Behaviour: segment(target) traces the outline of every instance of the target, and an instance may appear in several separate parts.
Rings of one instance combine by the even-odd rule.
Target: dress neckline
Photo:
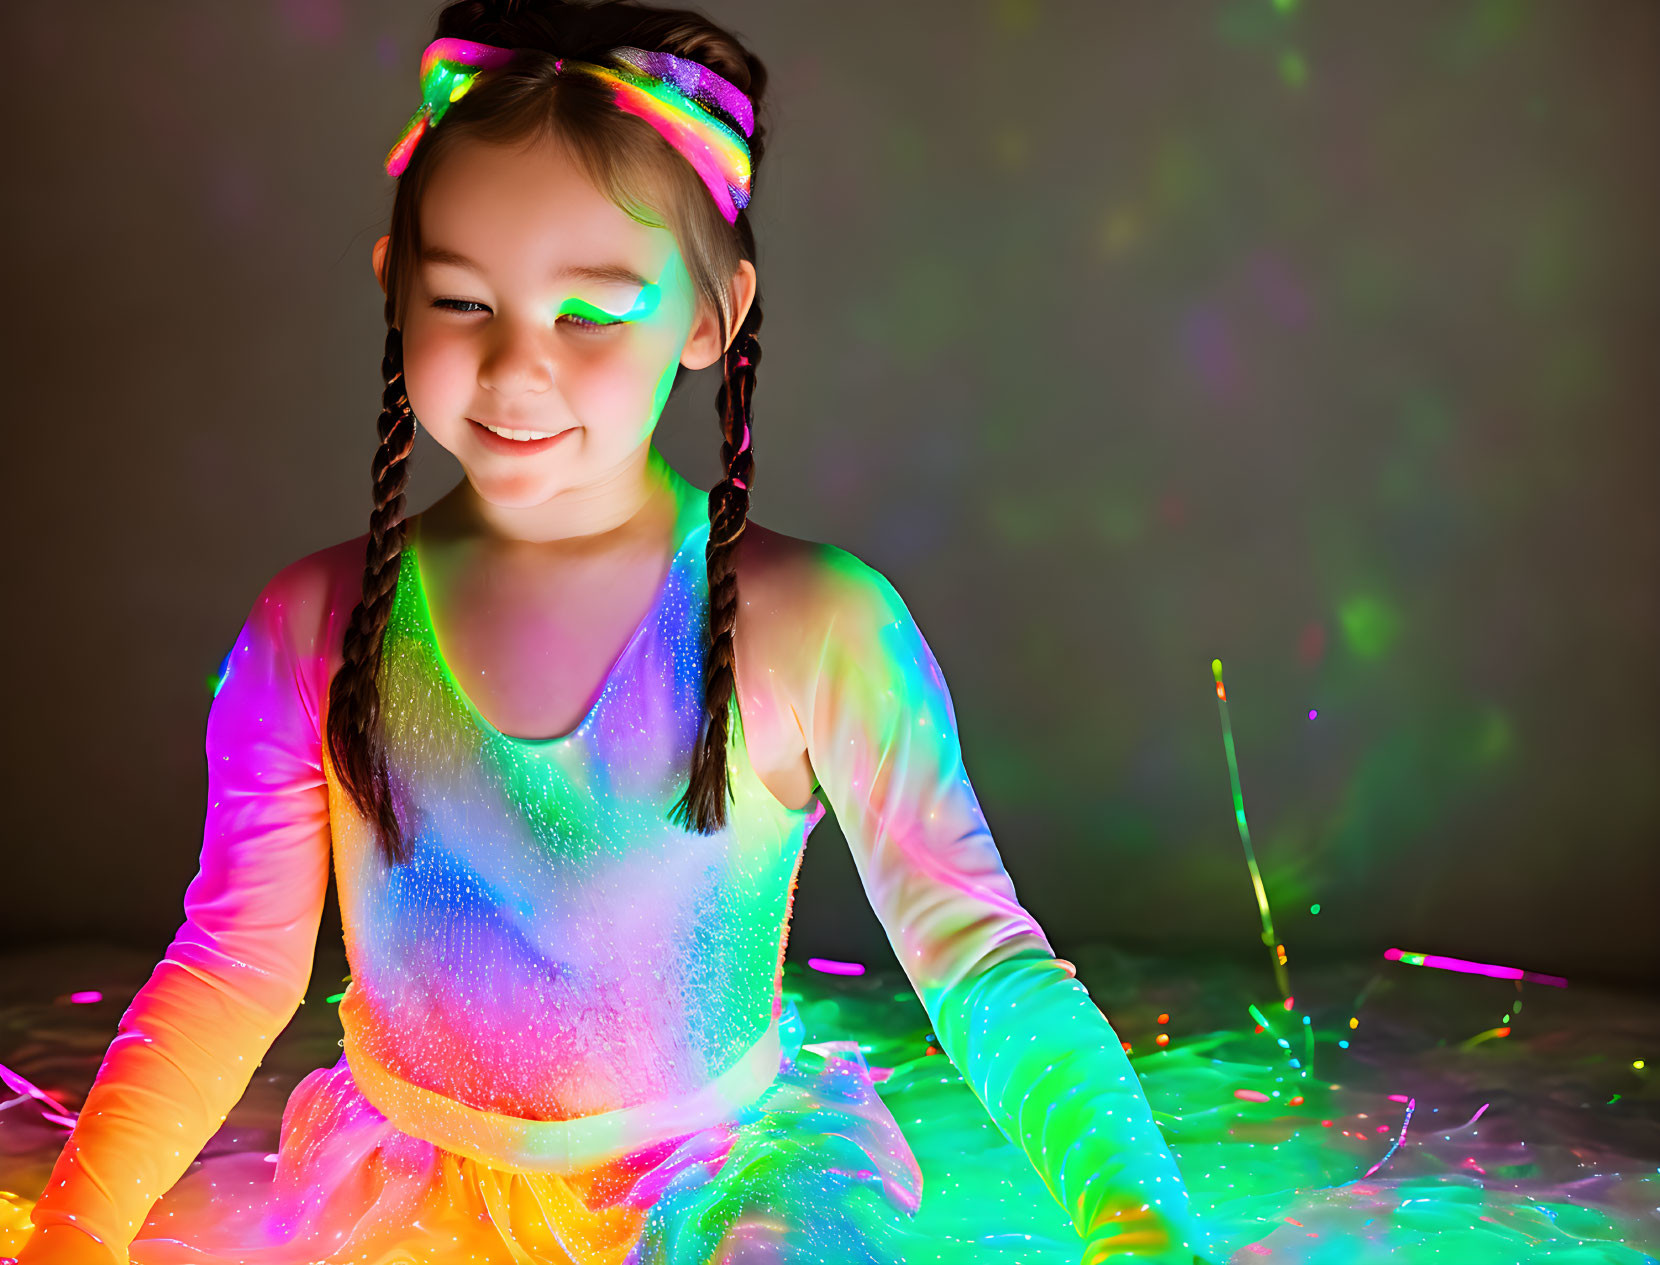
[[[414,516],[414,530],[408,533],[402,553],[412,564],[409,569],[413,584],[416,611],[440,674],[482,733],[496,741],[530,749],[555,748],[584,734],[594,721],[605,696],[624,665],[656,619],[673,585],[684,554],[701,533],[705,533],[710,525],[705,513],[693,518],[684,504],[675,526],[680,536],[664,577],[650,605],[600,681],[582,718],[568,732],[548,738],[529,738],[506,734],[486,719],[456,677],[442,647],[433,622],[419,556],[420,515]]]

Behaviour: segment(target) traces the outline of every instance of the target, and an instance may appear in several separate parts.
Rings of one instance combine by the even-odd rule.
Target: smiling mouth
[[[520,429],[493,426],[468,418],[471,423],[493,434],[515,442],[532,442],[555,438],[566,432],[564,430],[552,432]]]

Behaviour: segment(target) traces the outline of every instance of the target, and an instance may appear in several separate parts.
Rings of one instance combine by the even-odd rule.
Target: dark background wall
[[[1209,661],[1224,659],[1251,828],[1282,934],[1296,960],[1398,946],[1585,976],[1652,976],[1657,964],[1657,448],[1660,9],[1645,0],[1499,0],[840,3],[710,0],[773,70],[772,138],[755,201],[767,351],[757,396],[757,521],[847,548],[890,576],[928,636],[952,686],[970,773],[1021,896],[1057,941],[1261,955],[1254,904],[1235,831]],[[201,840],[209,684],[261,584],[293,558],[365,530],[384,323],[368,254],[391,205],[383,155],[416,105],[417,63],[439,5],[375,0],[106,3],[11,7],[4,334],[9,410],[5,945],[97,937],[160,953],[176,927]],[[892,959],[829,820],[812,839],[796,908],[791,954]],[[717,477],[713,370],[672,400],[658,435],[669,460],[704,487]],[[419,446],[412,511],[454,483],[460,469],[428,440]]]

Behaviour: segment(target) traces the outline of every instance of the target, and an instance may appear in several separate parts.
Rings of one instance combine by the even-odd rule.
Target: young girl
[[[806,837],[829,803],[846,833],[863,884],[947,1056],[1070,1218],[1084,1262],[1121,1254],[1185,1265],[1207,1253],[1176,1167],[1113,1030],[1016,897],[964,769],[951,697],[930,649],[893,586],[850,553],[771,532],[748,520],[760,305],[747,205],[763,149],[764,67],[724,30],[685,10],[468,1],[444,9],[420,69],[424,103],[387,159],[398,184],[389,230],[372,252],[389,322],[370,532],[287,565],[261,591],[235,644],[208,718],[209,799],[200,871],[185,894],[186,923],[128,1010],[32,1216],[21,1265],[132,1262],[864,1262],[1017,1259],[996,1187],[965,1153],[963,1188],[923,1189],[917,1160],[852,1042],[809,1047],[781,985],[791,901]],[[305,996],[331,862],[338,884],[351,977],[340,1003],[343,1055],[304,1078],[289,1098],[269,1179],[238,1183],[210,1166],[188,1172]],[[683,375],[720,359],[724,478],[706,494],[667,467],[650,442],[664,403]],[[467,478],[423,513],[405,518],[403,490],[418,424],[460,461]],[[955,1199],[972,1234],[927,1236],[917,1214],[929,1196]]]

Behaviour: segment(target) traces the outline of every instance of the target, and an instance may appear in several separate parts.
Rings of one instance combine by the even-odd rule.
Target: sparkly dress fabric
[[[301,559],[266,585],[236,642],[208,720],[209,799],[201,869],[185,895],[186,923],[126,1013],[31,1220],[75,1225],[136,1264],[469,1261],[524,1265],[719,1265],[724,1262],[1096,1261],[1112,1250],[1187,1265],[1203,1244],[1178,1173],[1114,1032],[1016,897],[963,771],[952,705],[936,663],[898,596],[876,572],[837,549],[820,604],[803,612],[797,661],[772,666],[797,680],[818,792],[836,810],[872,904],[947,1053],[999,1132],[944,1136],[893,1117],[855,1040],[804,1044],[801,1019],[781,988],[792,898],[807,838],[826,808],[783,806],[750,767],[740,709],[731,708],[729,824],[708,837],[670,823],[699,731],[708,604],[703,494],[683,484],[676,550],[663,586],[578,727],[558,739],[526,740],[494,730],[460,688],[439,647],[422,583],[418,529],[401,557],[379,678],[394,804],[411,859],[391,867],[339,784],[321,743],[328,684],[358,592],[362,538]],[[339,1002],[342,1055],[304,1077],[287,1100],[276,1156],[221,1156],[192,1166],[305,996],[330,866],[336,876],[351,978]],[[925,1189],[917,1154],[950,1158],[951,1181]]]

